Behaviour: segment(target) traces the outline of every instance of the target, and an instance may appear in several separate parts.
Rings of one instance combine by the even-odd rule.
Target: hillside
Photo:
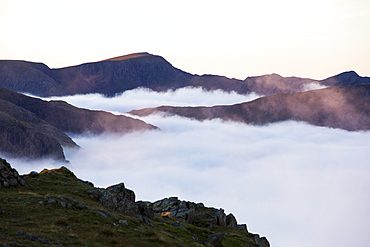
[[[164,106],[131,111],[130,114],[141,116],[145,116],[156,113],[164,113],[170,115],[175,115],[202,120],[218,118],[227,121],[236,121],[251,124],[259,125],[290,120],[303,121],[313,125],[344,129],[352,131],[363,130],[370,130],[370,85],[336,87],[297,93],[292,93],[278,94],[260,98],[250,102],[226,106],[202,107],[178,107]]]
[[[167,246],[200,246],[219,247],[223,246],[270,247],[267,238],[248,232],[246,224],[238,224],[234,214],[225,215],[224,210],[204,206],[204,204],[180,200],[176,197],[171,197],[153,202],[135,201],[135,193],[122,183],[111,186],[105,189],[97,188],[90,182],[79,179],[69,170],[65,167],[49,170],[45,169],[40,172],[33,172],[29,174],[20,176],[4,159],[0,159],[0,246]]]
[[[223,76],[213,75],[194,75],[176,68],[162,57],[146,53],[135,53],[95,62],[87,63],[75,66],[56,69],[51,69],[44,64],[23,61],[7,60],[0,60],[0,87],[44,97],[51,96],[97,93],[109,96],[113,96],[125,91],[141,87],[147,88],[157,91],[164,91],[186,87],[200,87],[206,90],[213,90],[220,89],[228,92],[233,91],[243,94],[254,92],[261,95],[270,95],[279,93],[302,92],[313,86],[343,86],[365,84],[370,83],[370,77],[361,77],[352,71],[343,73],[320,81],[311,79],[295,77],[285,77],[275,74],[249,77],[244,80],[232,79]]]
[[[0,152],[9,157],[24,157],[33,159],[40,158],[50,158],[60,160],[64,160],[65,158],[63,151],[62,146],[74,147],[78,147],[76,143],[66,134],[54,126],[39,118],[33,113],[10,102],[0,99]]]
[[[94,111],[75,107],[62,101],[46,101],[21,94],[4,88],[0,88],[0,152],[11,156],[31,158],[43,158],[48,157],[56,159],[65,159],[62,146],[78,147],[66,133],[81,134],[120,133],[127,133],[135,131],[141,131],[157,129],[157,127],[147,124],[142,121],[121,115],[115,115],[111,113],[100,111]]]

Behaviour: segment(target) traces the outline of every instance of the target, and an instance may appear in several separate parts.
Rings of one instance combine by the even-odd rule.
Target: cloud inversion
[[[66,165],[80,178],[91,181],[97,186],[104,187],[123,181],[127,187],[134,190],[138,199],[151,201],[177,195],[180,199],[204,203],[208,206],[221,207],[235,215],[239,223],[247,223],[250,231],[267,236],[273,247],[289,247],[366,246],[370,239],[366,231],[370,226],[370,197],[368,191],[370,184],[370,169],[368,165],[370,158],[370,132],[350,132],[342,130],[311,126],[307,124],[294,122],[286,122],[257,127],[244,124],[216,120],[200,122],[179,117],[163,117],[159,115],[154,115],[142,119],[159,127],[162,131],[151,131],[124,135],[74,136],[73,139],[83,148],[76,152],[67,150],[66,156],[72,162]],[[103,109],[118,111],[140,107],[128,97],[122,97],[121,105],[125,101],[127,106],[115,106],[114,99],[94,99],[97,106]],[[16,160],[9,161],[22,173],[58,166],[47,161],[27,165]],[[133,100],[146,98],[137,91]],[[189,97],[188,100],[197,101],[198,99]],[[86,105],[92,103],[85,100]]]

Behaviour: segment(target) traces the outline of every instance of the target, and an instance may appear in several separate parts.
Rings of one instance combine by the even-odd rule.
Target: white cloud
[[[179,117],[164,117],[153,115],[142,119],[159,127],[163,131],[151,131],[120,136],[114,135],[104,135],[89,137],[75,136],[74,140],[83,148],[76,152],[67,151],[67,157],[72,163],[64,165],[70,168],[82,179],[92,181],[97,186],[104,187],[123,181],[127,187],[134,190],[138,199],[154,201],[168,196],[177,196],[181,199],[204,203],[208,206],[221,207],[235,215],[239,223],[247,223],[250,231],[266,236],[274,247],[283,247],[366,246],[370,240],[366,230],[370,228],[370,197],[368,191],[370,184],[370,169],[368,165],[370,159],[369,142],[370,132],[350,132],[342,130],[311,126],[303,123],[291,122],[278,123],[260,127],[216,120],[200,122]],[[121,99],[94,99],[97,106],[116,111],[139,108],[138,91],[136,97],[121,97]],[[51,164],[46,161],[33,164],[10,160],[13,166],[23,173],[44,168],[54,168],[59,164]],[[200,101],[198,97],[185,97],[184,104]],[[89,100],[83,100],[84,104],[90,104]],[[149,94],[140,99],[151,98]],[[115,106],[124,102],[125,106]],[[226,99],[218,98],[219,102]]]
[[[266,235],[274,246],[332,246],[365,245],[369,239],[365,231],[370,225],[369,205],[370,199],[367,195],[367,189],[370,184],[370,172],[366,165],[370,158],[368,153],[369,147],[368,141],[370,133],[356,133],[311,126],[301,123],[284,123],[261,127],[257,127],[234,123],[224,123],[217,121],[198,122],[175,117],[165,119],[155,116],[151,122],[162,128],[162,132],[155,131],[128,135],[113,138],[106,136],[90,138],[82,137],[74,139],[85,149],[70,157],[72,170],[85,179],[90,180],[103,187],[122,181],[136,192],[138,199],[153,201],[167,196],[179,196],[182,200],[201,201],[210,206],[225,208],[227,212],[233,212],[240,223],[247,223],[251,231]],[[360,236],[353,240],[354,235]]]
[[[212,106],[218,104],[234,104],[253,100],[260,97],[260,96],[254,93],[247,95],[242,95],[235,92],[234,91],[229,93],[221,90],[206,91],[201,88],[186,87],[176,90],[172,90],[165,92],[157,92],[144,88],[140,88],[126,91],[119,95],[113,98],[107,98],[99,94],[78,95],[44,98],[46,100],[64,100],[76,106],[90,109],[111,111],[117,113],[123,113],[135,109],[139,109],[151,107],[155,107],[164,105],[179,106]]]
[[[327,86],[323,85],[318,84],[320,83],[310,83],[308,84],[304,84],[303,87],[303,91],[307,91],[321,89],[327,88]]]

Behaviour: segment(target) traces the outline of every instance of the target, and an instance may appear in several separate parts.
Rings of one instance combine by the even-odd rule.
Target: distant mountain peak
[[[369,78],[367,77],[362,77],[358,75],[355,71],[346,71],[334,76],[333,76],[321,81],[321,83],[327,86],[346,86],[353,85],[368,84],[369,82]]]
[[[347,72],[343,72],[333,77],[347,77],[345,78],[350,77],[361,77],[354,71],[345,71]]]
[[[153,56],[147,52],[138,52],[140,53],[135,53],[119,56],[103,60],[99,61],[101,62],[104,61],[119,61],[131,59],[145,56]]]

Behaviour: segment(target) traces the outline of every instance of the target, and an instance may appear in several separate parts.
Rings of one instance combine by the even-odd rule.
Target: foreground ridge
[[[180,200],[176,197],[170,197],[153,202],[135,201],[135,193],[122,183],[105,188],[97,188],[90,182],[79,179],[66,167],[55,169],[45,169],[40,172],[32,172],[26,175],[19,176],[15,169],[4,159],[0,159],[0,184],[4,185],[5,180],[9,181],[16,177],[18,183],[10,183],[6,186],[0,186],[0,193],[0,246],[65,246],[210,246],[253,246],[270,247],[267,238],[248,232],[246,224],[238,224],[233,214],[226,215],[223,209],[205,207],[203,203],[197,203]]]

